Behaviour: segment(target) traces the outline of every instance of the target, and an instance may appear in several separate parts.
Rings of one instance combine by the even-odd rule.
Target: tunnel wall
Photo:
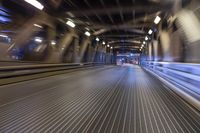
[[[200,2],[194,0],[187,6],[178,10],[177,11],[172,18],[172,21],[167,20],[163,20],[158,27],[158,33],[157,31],[158,37],[150,42],[152,42],[153,43],[148,43],[146,51],[147,61],[156,61],[171,62],[175,62],[196,63],[200,63],[200,51],[199,53],[200,45],[200,11],[199,6]],[[164,21],[167,21],[167,25],[163,26]]]

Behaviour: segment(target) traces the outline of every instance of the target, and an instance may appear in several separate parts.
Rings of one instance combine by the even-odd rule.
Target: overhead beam
[[[130,47],[135,46],[140,47],[140,45],[138,44],[126,43],[114,43],[116,44],[112,44],[112,46],[120,46],[124,47],[125,46]],[[129,44],[129,45],[128,46],[128,44]]]
[[[123,25],[125,24],[121,25],[105,25],[101,24],[97,25],[99,24],[92,26],[90,26],[90,28],[99,29],[111,29],[109,30],[117,29],[118,30],[123,29],[121,30],[127,29],[125,30],[131,29],[145,27],[150,27],[154,24],[152,22],[150,23],[136,24],[132,25],[128,24],[130,25]]]
[[[112,28],[112,26],[109,27],[111,28],[105,28],[98,30],[93,33],[94,36],[100,35],[111,30],[113,30],[117,29],[118,30],[125,30],[132,33],[143,34],[144,34],[146,33],[142,30],[140,30],[132,28],[130,28],[134,26],[129,26],[131,27],[127,26],[126,25],[126,29],[125,26],[120,26],[114,29]],[[150,27],[153,25],[150,23],[149,26]],[[144,25],[147,26],[147,24]]]
[[[143,43],[139,40],[132,39],[128,39],[123,41],[121,40],[116,40],[108,42],[109,44],[116,43],[132,43],[139,44]]]
[[[100,8],[89,9],[85,9],[73,10],[67,12],[69,12],[76,16],[77,17],[83,16],[81,15],[83,14],[88,16],[97,15],[102,15],[107,14],[108,11],[110,14],[117,13],[120,11],[124,13],[132,12],[134,10],[136,12],[153,12],[163,10],[168,10],[169,8],[168,6],[159,4],[149,4],[147,5],[139,4],[137,5],[130,5],[118,7],[119,6],[107,7],[103,8],[103,10],[100,6]]]
[[[106,34],[98,36],[101,38],[116,38],[121,37],[132,38],[137,37],[142,35],[140,35],[126,34],[123,34],[119,35],[121,34],[117,35],[116,34],[110,35],[104,35]]]
[[[130,37],[124,37],[125,40],[130,39],[132,39],[142,41],[144,40],[145,36],[140,36],[136,37],[128,38]],[[102,39],[104,39],[108,42],[116,41],[120,39],[116,37],[115,39],[114,37],[112,38],[113,37],[103,38],[99,37]]]
[[[115,46],[112,48],[127,48],[136,49],[140,49],[140,47],[138,46]]]
[[[139,17],[133,20],[128,21],[123,24],[125,25],[136,24],[140,22],[140,21],[144,21],[145,16],[146,17],[145,22],[150,21],[148,20],[152,20],[157,16],[155,15],[159,15],[161,12],[162,11],[157,11],[150,14],[147,14],[144,16]]]

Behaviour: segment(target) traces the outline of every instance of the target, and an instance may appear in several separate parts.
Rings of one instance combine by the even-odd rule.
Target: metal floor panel
[[[38,80],[34,80],[16,84],[4,86],[0,87],[0,132],[3,133],[83,133],[200,133],[200,113],[191,107],[177,95],[172,92],[158,80],[147,73],[137,66],[127,66],[123,67],[116,67],[105,69],[88,70],[64,75],[59,75]],[[15,89],[17,92],[13,93]]]

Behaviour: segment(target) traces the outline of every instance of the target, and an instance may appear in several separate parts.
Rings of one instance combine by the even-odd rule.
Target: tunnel
[[[0,0],[0,133],[200,133],[200,12],[200,0]]]

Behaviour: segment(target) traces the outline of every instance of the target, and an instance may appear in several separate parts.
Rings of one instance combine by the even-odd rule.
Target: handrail
[[[86,63],[79,63],[63,64],[44,64],[28,65],[14,66],[0,67],[0,79],[5,78],[21,76],[34,74],[50,72],[56,71],[60,71],[64,70],[73,69],[81,68],[99,65],[104,63],[98,62],[90,62]]]
[[[187,63],[183,63],[165,62],[158,62],[148,61],[142,63],[144,68],[149,71],[153,74],[165,80],[169,83],[177,87],[176,89],[180,89],[180,91],[181,91],[190,96],[199,102],[197,105],[199,110],[200,106],[200,64]],[[174,90],[176,91],[178,90]]]
[[[185,63],[169,62],[154,62],[150,61],[145,63],[148,65],[159,66],[160,66],[171,69],[179,71],[182,71],[186,73],[191,73],[196,75],[200,75],[200,64],[190,63]]]
[[[6,66],[0,67],[0,72],[3,71],[8,71],[12,70],[10,71],[17,70],[33,69],[46,68],[61,67],[76,66],[80,66],[93,65],[104,64],[100,62],[89,62],[87,63],[73,63],[63,64],[65,63],[59,64],[33,64],[29,65],[25,64],[27,65],[13,66]]]

